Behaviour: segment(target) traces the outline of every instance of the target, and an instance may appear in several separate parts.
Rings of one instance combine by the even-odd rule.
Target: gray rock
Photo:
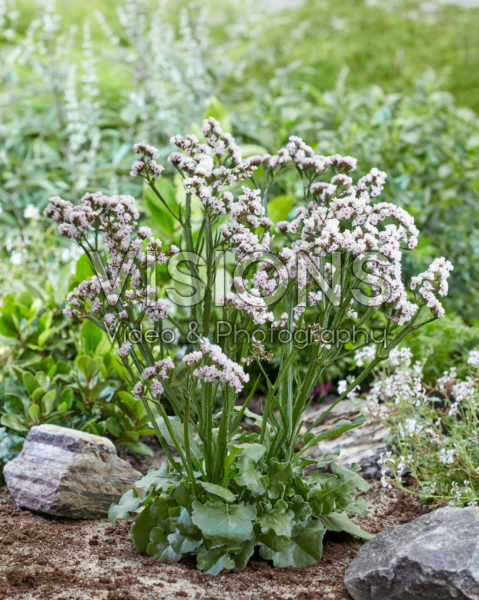
[[[378,460],[381,454],[386,448],[384,437],[386,432],[380,421],[369,416],[364,424],[339,436],[321,441],[307,451],[308,456],[316,457],[339,450],[340,454],[336,461],[340,465],[348,468],[354,463],[361,465],[361,472],[369,477],[378,477],[380,470]],[[343,419],[354,420],[360,413],[349,400],[344,400],[333,408],[325,420],[312,430],[316,435],[328,430],[336,421]],[[324,411],[328,406],[328,404],[313,405],[306,413],[305,418],[306,423],[313,423]]]
[[[10,493],[20,507],[53,515],[78,519],[99,518],[107,514],[109,506],[114,502],[138,480],[141,474],[117,456],[115,445],[107,438],[54,425],[41,425],[32,428],[28,434],[22,451],[19,456],[5,465],[4,476]]]
[[[391,528],[379,534],[363,546],[346,571],[345,584],[350,595],[356,600],[479,600],[479,508],[443,508],[422,516],[406,524]]]

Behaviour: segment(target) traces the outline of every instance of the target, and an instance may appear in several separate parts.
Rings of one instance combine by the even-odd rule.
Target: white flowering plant
[[[350,175],[357,162],[350,156],[321,156],[295,136],[278,153],[243,158],[241,149],[213,118],[206,120],[202,130],[203,141],[192,135],[171,138],[179,150],[170,154],[169,163],[180,173],[184,196],[166,201],[159,181],[164,175],[157,149],[143,142],[134,146],[138,156],[131,173],[141,177],[183,231],[179,246],[164,247],[148,227],[138,226],[140,216],[131,197],[88,194],[76,206],[55,196],[44,213],[59,224],[59,233],[70,238],[84,250],[96,274],[69,293],[67,313],[74,318],[86,317],[115,337],[134,394],[144,405],[167,459],[159,470],[152,470],[109,511],[112,522],[138,512],[131,531],[138,549],[159,560],[175,561],[194,554],[198,568],[216,574],[225,568],[243,568],[256,549],[276,566],[305,566],[320,560],[325,531],[343,531],[369,538],[347,515],[364,512],[364,500],[355,496],[368,485],[354,472],[335,466],[333,454],[313,460],[307,451],[319,441],[361,425],[363,419],[339,421],[328,431],[315,431],[332,406],[308,427],[303,417],[312,400],[312,389],[325,368],[349,353],[342,333],[357,329],[365,334],[374,316],[383,315],[386,333],[370,362],[345,388],[337,403],[353,390],[412,330],[444,313],[439,297],[446,294],[451,263],[437,258],[426,272],[413,279],[409,293],[401,279],[402,252],[416,247],[418,231],[410,214],[392,204],[373,201],[383,188],[386,175],[376,168],[355,183]],[[282,175],[292,168],[297,174],[298,207],[274,222],[268,212],[281,188]],[[262,379],[267,390],[259,415],[248,408]],[[176,326],[183,350],[175,354],[164,333]],[[307,336],[306,368],[299,364],[297,333]],[[173,282],[184,282],[192,294],[180,294]],[[273,356],[280,356],[278,369],[269,364]],[[258,378],[248,381],[254,365]]]
[[[479,350],[472,350],[467,358],[470,373],[464,377],[458,377],[455,366],[447,370],[431,384],[424,383],[423,362],[414,361],[409,347],[403,347],[392,351],[388,359],[376,370],[374,380],[368,392],[361,397],[359,404],[363,413],[381,419],[388,431],[388,449],[380,457],[383,485],[390,487],[394,485],[427,501],[437,505],[476,506],[479,498],[479,420]],[[360,363],[368,360],[367,353],[363,352],[356,356]],[[407,476],[414,480],[415,486],[405,485]]]

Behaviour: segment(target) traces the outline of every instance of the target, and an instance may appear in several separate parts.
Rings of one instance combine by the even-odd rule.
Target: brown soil
[[[323,559],[319,564],[303,569],[289,568],[275,569],[267,562],[254,559],[244,571],[232,571],[215,577],[196,571],[193,564],[159,564],[138,553],[130,538],[128,523],[120,523],[116,530],[106,520],[74,522],[37,515],[17,508],[5,488],[0,493],[0,599],[21,598],[27,600],[55,599],[60,600],[149,600],[155,598],[166,600],[326,600],[341,600],[349,598],[343,584],[344,570],[359,550],[359,544],[348,535],[330,535],[326,538]],[[427,510],[417,499],[396,490],[384,490],[377,481],[372,481],[370,490],[365,495],[368,501],[368,512],[366,518],[357,520],[366,530],[376,533],[390,526],[409,521]]]

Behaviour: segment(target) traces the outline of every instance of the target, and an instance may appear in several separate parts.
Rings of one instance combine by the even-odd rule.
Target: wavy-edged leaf
[[[192,521],[202,532],[205,537],[216,544],[235,544],[240,543],[248,539],[253,534],[253,525],[252,521],[256,515],[256,508],[250,505],[240,504],[213,503],[203,504],[196,500],[192,504],[193,508]]]
[[[109,509],[108,514],[108,518],[115,527],[117,520],[121,520],[128,519],[133,512],[140,506],[140,499],[136,490],[134,489],[130,489],[122,496],[117,504],[112,504]]]
[[[322,522],[318,520],[313,520],[304,530],[301,534],[297,535],[287,546],[280,551],[276,552],[263,545],[260,550],[261,556],[268,560],[272,560],[275,567],[286,567],[290,566],[297,567],[305,567],[317,563],[321,558],[323,547],[323,539],[326,529]]]

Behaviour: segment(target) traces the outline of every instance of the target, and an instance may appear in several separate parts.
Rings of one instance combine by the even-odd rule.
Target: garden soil
[[[349,598],[343,583],[344,573],[349,563],[357,553],[361,545],[347,534],[328,534],[325,540],[323,559],[319,564],[302,569],[292,568],[275,569],[268,563],[256,557],[245,570],[224,573],[214,577],[195,570],[193,561],[183,564],[160,564],[137,552],[130,538],[128,522],[121,522],[115,530],[107,520],[87,521],[71,521],[43,516],[18,509],[5,488],[0,493],[0,599],[54,600],[185,600],[345,600]],[[375,479],[365,496],[368,502],[367,517],[355,520],[373,534],[391,526],[409,521],[428,510],[415,498],[395,490],[384,490]]]

